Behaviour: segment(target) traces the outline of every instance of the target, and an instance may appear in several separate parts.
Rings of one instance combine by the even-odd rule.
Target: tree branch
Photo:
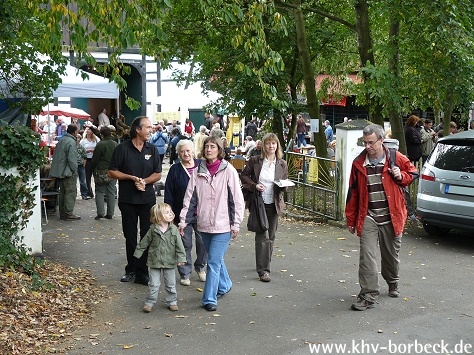
[[[325,17],[336,22],[338,22],[350,29],[351,31],[356,32],[356,30],[355,25],[348,22],[341,18],[335,16],[325,11],[315,8],[308,7],[304,6],[299,6],[292,4],[286,3],[282,1],[278,0],[274,0],[275,5],[278,5],[284,8],[298,9],[299,8],[304,12],[312,12],[317,14],[323,17]]]

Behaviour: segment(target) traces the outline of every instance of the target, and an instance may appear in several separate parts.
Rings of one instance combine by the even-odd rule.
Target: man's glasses
[[[368,146],[372,147],[381,139],[378,139],[374,142],[365,142],[364,140],[363,144],[364,146]]]

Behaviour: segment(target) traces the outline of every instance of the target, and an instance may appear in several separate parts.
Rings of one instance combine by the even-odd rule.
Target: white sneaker
[[[180,280],[180,284],[184,286],[190,286],[190,280],[189,278],[187,279],[182,279]]]
[[[206,272],[204,271],[197,271],[198,276],[199,280],[199,281],[204,282],[206,281]]]

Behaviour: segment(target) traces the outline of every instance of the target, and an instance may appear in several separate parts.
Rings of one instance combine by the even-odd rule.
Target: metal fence
[[[330,219],[339,220],[340,218],[337,206],[339,194],[340,174],[340,170],[339,163],[335,160],[307,155],[298,153],[286,152],[286,159],[288,166],[288,178],[294,182],[295,186],[288,189],[285,194],[285,201],[288,204]]]

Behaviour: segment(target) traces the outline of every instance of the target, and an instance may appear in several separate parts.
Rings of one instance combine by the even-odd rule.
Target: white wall
[[[176,112],[180,108],[182,122],[189,117],[188,110],[191,109],[199,109],[220,97],[219,94],[212,92],[207,96],[202,93],[200,83],[196,83],[189,85],[186,89],[184,84],[178,87],[177,83],[172,80],[172,74],[175,69],[184,70],[188,70],[189,66],[187,65],[183,65],[175,64],[172,69],[164,70],[161,71],[161,96],[155,98],[156,104],[161,104],[161,112]]]
[[[33,213],[30,217],[28,221],[27,225],[25,229],[19,232],[19,236],[23,238],[23,243],[27,248],[31,248],[31,255],[41,255],[43,251],[42,248],[43,241],[42,228],[41,206],[40,189],[39,187],[40,183],[40,174],[38,169],[36,178],[25,183],[30,188],[36,185],[37,189],[34,193],[35,197],[36,205],[33,209]],[[7,171],[0,167],[0,173],[7,174],[17,176],[18,172],[16,168]]]

